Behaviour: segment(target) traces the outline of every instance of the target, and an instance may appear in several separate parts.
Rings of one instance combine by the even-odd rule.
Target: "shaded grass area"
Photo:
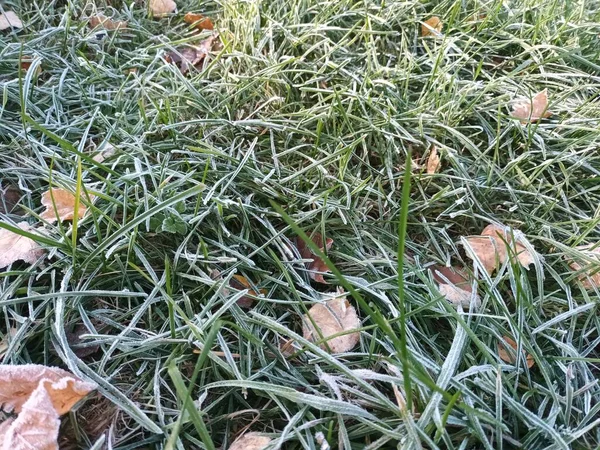
[[[18,12],[26,27],[19,33],[0,33],[0,181],[20,194],[2,197],[1,223],[39,222],[41,194],[52,185],[97,197],[74,233],[70,223],[45,226],[49,258],[32,266],[16,264],[0,274],[1,332],[16,328],[2,363],[61,365],[100,384],[99,394],[63,420],[63,447],[82,448],[225,448],[246,429],[269,434],[283,448],[316,449],[315,433],[323,432],[332,448],[488,448],[595,448],[600,444],[599,419],[597,290],[584,291],[564,259],[580,254],[574,247],[599,239],[600,190],[600,14],[598,1],[281,1],[178,2],[180,13],[154,21],[142,2],[95,1],[105,15],[130,22],[127,31],[104,33],[87,28],[95,5],[82,1],[20,1],[2,4]],[[329,286],[312,282],[292,241],[296,233],[271,202],[279,205],[301,230],[335,239],[328,257],[374,310],[388,321],[392,337],[353,300],[362,320],[361,343],[350,353],[331,355],[302,338],[302,313],[341,283],[329,275]],[[542,256],[529,271],[508,265],[491,277],[478,275],[482,308],[461,314],[441,297],[426,268],[433,263],[471,265],[459,242],[495,221],[521,230]],[[212,16],[224,46],[186,77],[164,60],[165,52],[201,42],[209,33],[197,34],[181,18],[187,10]],[[403,175],[409,151],[413,158],[403,277],[409,371],[401,364],[397,250]],[[510,117],[510,100],[548,88],[552,118],[526,126]],[[508,334],[536,360],[528,369],[524,357],[512,366],[498,358],[497,342]],[[245,293],[228,286],[233,274],[245,275],[255,292],[266,290],[248,311],[235,304]],[[420,37],[421,23],[435,14],[444,22],[442,37]],[[441,172],[427,176],[422,166],[434,145],[442,156]],[[68,336],[76,326],[86,331],[81,344],[99,348],[84,356]],[[412,381],[413,410],[400,407],[407,375]],[[296,339],[302,349],[289,357],[279,350],[284,339]],[[115,153],[100,164],[91,157],[113,145]],[[18,71],[20,55],[32,57],[33,65],[26,73]]]

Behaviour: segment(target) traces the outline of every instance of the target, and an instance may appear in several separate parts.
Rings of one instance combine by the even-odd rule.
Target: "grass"
[[[2,363],[58,365],[99,384],[98,393],[62,419],[61,448],[164,449],[226,448],[245,430],[269,434],[274,448],[317,449],[315,435],[321,431],[332,448],[361,449],[592,449],[600,446],[600,418],[598,290],[584,290],[565,258],[583,255],[575,247],[600,239],[600,2],[593,0],[564,2],[552,0],[331,1],[295,0],[204,2],[177,0],[180,13],[160,20],[150,18],[142,1],[96,0],[95,5],[107,15],[130,22],[127,30],[105,34],[91,31],[86,24],[94,3],[81,0],[12,0],[1,6],[18,12],[26,27],[18,33],[0,31],[0,181],[12,190],[0,197],[0,227],[12,229],[22,219],[38,225],[41,194],[51,186],[82,193],[90,213],[73,228],[70,222],[46,226],[40,239],[50,257],[33,265],[17,263],[0,273],[1,332],[15,328]],[[434,263],[473,266],[460,244],[462,236],[477,234],[489,223],[501,223],[522,231],[541,256],[529,270],[508,264],[492,276],[478,274],[481,309],[459,312],[441,297],[427,267]],[[348,353],[332,355],[302,338],[301,315],[339,285],[346,286],[362,320],[361,344]],[[163,59],[167,51],[203,40],[181,18],[187,10],[212,16],[224,46],[186,77]],[[301,231],[335,239],[328,257],[342,276],[329,275],[327,286],[312,282],[291,241]],[[526,126],[510,117],[511,100],[548,88],[552,118]],[[535,358],[529,369],[523,356],[513,366],[498,358],[498,341],[507,334]],[[266,290],[247,311],[235,303],[247,293],[227,286],[234,273],[247,277],[254,291]],[[400,232],[403,185],[408,154],[413,157],[405,237]],[[436,14],[445,23],[442,37],[420,37],[421,23]],[[442,171],[428,176],[422,166],[434,144],[442,156]],[[290,358],[279,350],[284,339],[295,339],[301,348]],[[18,71],[20,55],[32,57],[33,65],[25,74]],[[116,152],[100,164],[91,158],[112,145]],[[76,347],[72,330],[86,333]],[[217,269],[224,280],[210,276]]]

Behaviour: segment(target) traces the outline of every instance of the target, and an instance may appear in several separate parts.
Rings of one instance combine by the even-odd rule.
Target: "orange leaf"
[[[171,13],[176,12],[177,8],[177,4],[172,0],[150,0],[149,6],[152,13],[153,17],[160,18],[165,16]]]
[[[521,123],[536,122],[543,118],[547,118],[551,116],[551,112],[547,110],[548,106],[548,98],[547,89],[544,90],[534,95],[533,98],[525,98],[517,100],[513,105],[512,116],[521,120]]]
[[[507,336],[503,336],[503,343],[502,341],[498,343],[498,353],[500,358],[504,361],[510,364],[516,364],[516,359],[517,343],[511,338]],[[528,368],[531,368],[535,363],[533,356],[526,353],[524,349],[522,349],[522,353],[526,356],[526,363]],[[512,347],[513,352],[509,350],[509,346]]]
[[[248,289],[248,294],[251,296],[260,296],[252,289],[252,285],[247,278],[236,274],[231,278],[230,282],[230,286],[235,289],[242,290]],[[238,305],[243,308],[250,308],[254,302],[254,299],[248,296],[242,296],[237,302]],[[262,295],[266,294],[266,290],[259,290]]]
[[[31,365],[14,366],[8,365],[0,366],[0,407],[5,411],[18,413],[18,418],[10,419],[0,424],[0,442],[2,442],[1,450],[24,450],[29,449],[52,450],[59,450],[57,441],[60,424],[59,416],[66,413],[83,397],[97,387],[93,384],[84,382],[70,373],[60,369],[31,364]]]
[[[434,145],[430,151],[430,155],[427,162],[427,168],[426,170],[427,174],[434,174],[438,172],[441,166],[440,159],[437,149]]]
[[[94,29],[99,27],[106,30],[117,30],[126,28],[128,24],[126,21],[116,21],[103,15],[102,13],[97,15],[90,18],[88,24],[90,28]]]
[[[214,25],[210,18],[202,16],[204,15],[189,12],[184,15],[184,21],[189,24],[194,25],[195,28],[201,30],[214,30]]]
[[[443,24],[440,19],[440,18],[436,16],[432,16],[432,17],[425,21],[421,26],[422,36],[435,36],[440,34],[443,28]]]
[[[330,273],[329,269],[323,260],[314,254],[301,238],[296,238],[295,242],[302,259],[312,259],[311,262],[306,263],[310,278],[320,283],[327,284],[322,273]],[[315,232],[312,237],[312,241],[318,246],[321,251],[330,250],[333,244],[333,239],[327,238],[326,240],[325,247],[323,247],[323,240],[321,234]]]
[[[73,220],[75,212],[75,196],[69,191],[59,188],[47,190],[42,196],[41,203],[47,209],[39,216],[51,223],[58,221]],[[78,207],[78,217],[79,219],[83,218],[88,208],[80,201]]]
[[[36,262],[44,253],[44,251],[37,242],[29,238],[5,229],[0,229],[0,268],[3,268],[19,260],[32,264]],[[21,229],[30,232],[33,230],[27,222],[21,222],[16,225]]]

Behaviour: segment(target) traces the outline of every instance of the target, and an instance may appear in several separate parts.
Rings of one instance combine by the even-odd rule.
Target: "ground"
[[[44,231],[38,240],[48,254],[33,264],[16,262],[0,273],[1,330],[7,343],[2,364],[36,363],[63,367],[99,385],[98,392],[62,419],[62,448],[112,448],[225,449],[244,432],[265,433],[285,449],[322,449],[314,437],[321,431],[332,449],[422,448],[437,449],[591,449],[600,446],[600,418],[598,289],[574,272],[568,261],[582,254],[575,247],[597,242],[600,235],[600,1],[511,0],[336,0],[206,1],[177,0],[178,12],[153,19],[145,1],[11,0],[1,6],[19,13],[25,28],[0,32],[0,178],[3,188],[0,227],[24,221]],[[302,315],[340,287],[356,291],[346,298],[360,318],[360,340],[351,350],[333,354],[302,337]],[[490,275],[466,256],[463,237],[477,235],[489,224],[509,226],[537,251],[527,269],[510,258]],[[458,309],[443,297],[430,269],[433,264],[464,266],[482,302]],[[41,197],[51,187],[82,193],[88,212],[76,223],[42,221]],[[296,248],[301,231],[332,244],[327,254],[336,270],[324,275],[325,284],[312,279]],[[198,32],[182,18],[189,10],[210,16],[220,37],[183,75],[175,52],[205,43],[213,31]],[[513,103],[547,89],[550,117],[529,123],[513,118]],[[103,31],[87,24],[98,12],[129,23],[126,29]],[[497,346],[504,336],[512,337],[523,354],[511,362],[501,359]],[[436,173],[427,173],[427,161],[434,148],[442,159]],[[439,16],[443,29],[422,31],[424,21]],[[254,300],[238,305],[248,287]],[[18,69],[23,57],[33,63],[26,71]]]

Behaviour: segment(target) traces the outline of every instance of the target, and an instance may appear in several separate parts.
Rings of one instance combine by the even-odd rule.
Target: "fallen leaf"
[[[73,352],[77,357],[82,358],[89,356],[95,353],[99,350],[100,346],[96,344],[94,345],[83,345],[86,343],[81,338],[81,334],[86,334],[89,332],[87,328],[83,323],[78,323],[72,331],[68,331],[64,334],[66,334],[67,341],[70,347]]]
[[[360,326],[360,321],[357,315],[355,308],[349,304],[343,292],[338,292],[339,296],[327,301],[323,304],[319,303],[314,305],[303,318],[303,335],[305,339],[315,342],[325,339],[328,340],[320,345],[325,350],[329,349],[334,353],[341,353],[349,351],[358,344],[360,336],[359,330],[329,339],[328,338],[339,333],[357,330]]]
[[[516,230],[511,230],[510,228],[491,224],[486,227],[479,236],[472,236],[465,238],[468,244],[467,255],[472,259],[477,256],[485,269],[490,274],[507,261],[509,253],[507,245],[511,247],[510,254],[516,253],[518,262],[527,269],[534,261],[534,256],[526,247],[523,243],[526,239]],[[513,243],[512,233],[516,234],[517,240]]]
[[[438,16],[433,16],[424,22],[421,27],[422,36],[435,36],[440,34],[443,28],[443,24]]]
[[[269,444],[271,442],[271,438],[254,432],[250,432],[245,434],[234,441],[229,448],[229,450],[262,450],[266,448]]]
[[[18,366],[6,365],[0,366],[0,407],[3,411],[18,413],[17,419],[10,418],[0,425],[0,441],[2,445],[1,450],[59,450],[57,441],[60,424],[59,416],[65,414],[83,397],[96,388],[96,385],[82,381],[70,373],[61,369],[30,364]]]
[[[288,339],[281,337],[279,341],[279,350],[284,357],[290,357],[297,353],[301,349],[299,345],[292,339]]]
[[[176,12],[177,8],[177,4],[172,0],[150,0],[149,6],[152,13],[153,17],[160,18],[165,16],[171,13]]]
[[[0,14],[0,31],[10,28],[14,28],[21,29],[23,28],[23,24],[17,15],[12,11],[5,11],[4,14]]]
[[[184,21],[189,24],[194,25],[195,28],[199,30],[214,30],[214,25],[210,18],[203,16],[204,15],[189,12],[184,15]]]
[[[510,364],[516,364],[516,359],[517,343],[511,338],[507,336],[503,336],[503,343],[502,341],[498,343],[498,353],[500,358],[504,361]],[[528,368],[531,368],[535,363],[533,356],[526,353],[524,349],[522,349],[522,353],[526,356],[526,363]],[[508,348],[509,345],[514,351],[511,352]]]
[[[116,153],[116,149],[112,144],[108,143],[107,143],[102,151],[93,156],[93,160],[99,163],[101,163],[112,156]]]
[[[301,238],[297,237],[295,240],[296,247],[298,248],[300,255],[302,259],[310,259],[311,261],[306,263],[306,265],[310,278],[320,283],[327,284],[323,276],[323,273],[329,273],[330,270],[322,259],[315,255],[312,251]],[[311,240],[318,246],[321,251],[330,250],[334,241],[330,238],[326,238],[325,247],[323,247],[323,242],[322,235],[318,233],[314,233]]]
[[[0,214],[14,213],[15,207],[18,205],[21,198],[21,192],[15,186],[9,185],[4,186],[0,184]]]
[[[31,56],[25,55],[23,55],[20,59],[19,64],[20,70],[24,72],[27,72],[30,68],[34,60]],[[42,71],[42,69],[41,65],[37,65],[35,72],[35,75],[40,75]]]
[[[54,188],[45,192],[42,196],[41,203],[47,209],[39,216],[48,222],[52,223],[58,220],[60,221],[73,220],[75,212],[75,197],[73,193],[64,189],[58,188]],[[87,208],[81,200],[78,206],[78,217],[79,219],[83,218],[87,210]]]
[[[11,327],[8,331],[4,336],[0,342],[0,361],[2,361],[8,348],[10,343],[9,340],[10,339],[14,338],[18,330],[17,328]]]
[[[35,241],[29,238],[5,229],[0,229],[0,269],[6,267],[15,262],[21,260],[27,263],[32,264],[36,262],[44,253],[43,248]],[[32,232],[31,226],[26,222],[21,222],[16,225],[24,231]]]
[[[214,35],[201,42],[199,46],[187,46],[167,53],[165,57],[166,61],[176,65],[180,70],[183,75],[187,74],[192,67],[198,67],[212,50],[218,35]]]
[[[230,286],[235,289],[242,290],[248,289],[248,294],[251,296],[260,296],[252,289],[252,285],[247,278],[236,274],[231,278],[230,282]],[[254,299],[248,296],[242,296],[237,302],[238,306],[242,308],[250,308],[254,302]],[[261,289],[260,293],[264,295],[266,291]]]
[[[443,296],[451,303],[457,306],[460,305],[468,309],[473,301],[474,308],[478,308],[481,304],[480,296],[476,293],[473,296],[473,285],[465,270],[460,268],[452,267],[435,266],[430,269],[435,280],[438,284],[438,289]]]
[[[523,98],[516,101],[513,105],[512,116],[521,120],[521,123],[536,122],[543,118],[547,118],[551,116],[551,112],[547,110],[548,106],[548,98],[547,89],[544,90],[534,95],[533,98]]]
[[[430,152],[430,154],[427,163],[427,168],[426,170],[427,174],[434,174],[438,172],[441,166],[440,159],[437,149],[434,145]]]
[[[126,21],[116,21],[101,14],[97,14],[89,19],[88,25],[92,29],[101,28],[107,30],[117,30],[126,28],[128,24]]]
[[[573,260],[569,260],[569,266],[573,271],[582,272],[578,277],[585,289],[590,290],[600,286],[600,246],[596,243],[576,247],[576,249],[584,253],[588,258],[598,260],[597,264],[582,261],[581,264]]]

